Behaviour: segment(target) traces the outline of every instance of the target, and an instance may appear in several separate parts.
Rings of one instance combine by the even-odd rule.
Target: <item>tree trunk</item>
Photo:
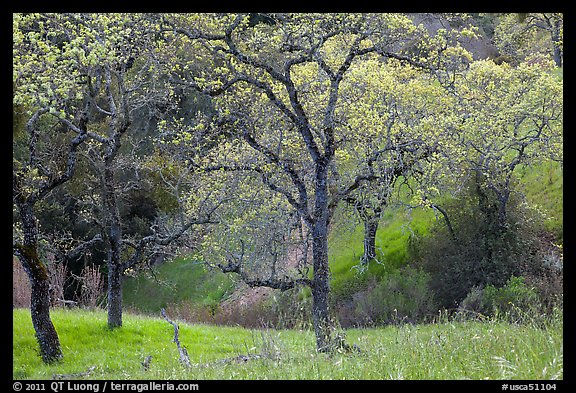
[[[322,225],[317,225],[313,236],[313,261],[314,273],[311,290],[313,299],[312,310],[313,322],[316,338],[317,350],[322,352],[328,351],[330,347],[331,325],[329,314],[329,305],[328,301],[329,289],[329,275],[328,256],[327,229]]]
[[[380,214],[378,213],[371,217],[363,217],[364,225],[364,252],[363,256],[361,260],[362,265],[367,265],[368,263],[376,258],[376,248],[375,244],[376,240],[376,235],[379,224]]]
[[[557,67],[562,67],[562,58],[561,39],[560,35],[561,27],[560,21],[556,21],[552,27],[552,34],[553,58]]]
[[[37,246],[36,220],[31,207],[24,204],[18,206],[22,220],[24,235],[24,244],[19,244],[14,246],[14,252],[19,258],[28,276],[31,286],[31,302],[30,306],[32,322],[35,330],[37,340],[40,348],[40,352],[43,362],[48,364],[58,360],[63,357],[57,332],[51,320],[50,311],[49,275],[46,267],[39,258]]]
[[[113,173],[112,168],[106,167],[104,171],[103,197],[104,201],[106,227],[108,244],[108,306],[108,328],[113,329],[122,326],[122,286],[123,272],[121,256],[121,246],[122,232],[114,188]],[[107,161],[106,165],[110,165]]]
[[[560,47],[557,43],[553,43],[553,58],[555,63],[557,67],[562,67],[562,52]]]
[[[41,356],[44,363],[52,363],[62,358],[63,356],[57,332],[51,320],[50,313],[49,279],[46,269],[38,259],[36,269],[39,274],[31,279],[31,315],[34,328],[36,332],[36,337],[40,347]]]
[[[449,218],[448,214],[445,209],[438,205],[433,203],[429,204],[433,209],[437,210],[443,215],[446,226],[449,232],[452,239],[456,244],[458,240],[453,227]]]
[[[313,230],[313,265],[314,273],[312,283],[312,294],[313,300],[312,311],[313,321],[316,338],[317,350],[323,352],[330,351],[331,347],[331,338],[332,326],[329,314],[329,281],[328,246],[328,223],[329,219],[328,208],[327,166],[318,165],[316,171],[316,184],[315,207],[315,224]]]
[[[122,277],[123,277],[121,269],[119,265],[115,263],[108,263],[108,291],[107,295],[108,305],[108,328],[113,329],[122,326],[122,311],[123,306],[122,301]],[[108,257],[112,259],[112,255]]]

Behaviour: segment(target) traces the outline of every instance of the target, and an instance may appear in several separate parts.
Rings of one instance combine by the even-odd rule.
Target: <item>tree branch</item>
[[[77,149],[87,138],[86,132],[81,132],[69,142],[68,154],[66,164],[66,169],[60,176],[50,177],[48,181],[42,182],[36,191],[27,198],[29,204],[34,204],[55,188],[69,180],[72,176],[76,167],[77,157]]]
[[[228,260],[227,265],[219,264],[216,266],[224,273],[237,273],[248,286],[253,287],[266,287],[283,291],[288,290],[300,285],[312,286],[312,280],[305,278],[290,278],[286,276],[282,279],[272,276],[268,278],[252,278],[241,268],[241,263]]]
[[[179,356],[180,356],[179,360],[186,368],[190,368],[191,364],[189,356],[187,352],[186,348],[182,347],[179,340],[179,327],[176,323],[169,319],[164,308],[161,309],[161,314],[166,321],[171,324],[174,328],[174,337],[173,341],[176,345],[179,352]]]
[[[151,244],[155,244],[161,246],[166,246],[180,238],[191,226],[196,225],[213,224],[218,222],[212,220],[211,216],[218,206],[216,206],[208,213],[206,217],[199,219],[190,220],[177,231],[167,236],[161,236],[157,233],[141,238],[136,244],[123,239],[123,243],[127,244],[134,248],[134,252],[128,260],[122,264],[122,270],[124,271],[133,267],[141,263],[147,246]]]
[[[63,257],[67,260],[70,260],[78,258],[81,254],[85,253],[86,250],[93,245],[98,242],[102,241],[102,237],[100,234],[96,234],[93,238],[87,241],[85,241],[80,244],[73,249],[65,253],[64,253]]]
[[[302,183],[300,187],[296,185],[300,192],[300,201],[296,200],[290,191],[272,182],[269,175],[260,167],[252,165],[212,165],[201,168],[205,171],[229,171],[227,172],[243,171],[257,173],[261,176],[262,182],[272,191],[282,194],[287,200],[307,223],[312,223],[311,218],[307,209],[307,202],[308,198],[304,184]]]

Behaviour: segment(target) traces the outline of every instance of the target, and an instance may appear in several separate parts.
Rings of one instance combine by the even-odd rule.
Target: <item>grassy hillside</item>
[[[372,277],[380,277],[404,265],[408,257],[408,244],[410,236],[414,234],[422,235],[426,234],[432,221],[436,218],[431,210],[417,209],[410,211],[400,208],[388,209],[382,217],[376,239],[376,245],[377,257],[380,263],[371,263],[368,269],[361,274],[358,269],[359,261],[363,253],[363,226],[343,222],[337,223],[329,238],[329,257],[332,276],[331,287],[335,297],[347,297],[364,285],[366,281]]]
[[[528,202],[546,213],[547,219],[544,226],[553,234],[562,245],[563,231],[563,169],[558,163],[550,162],[544,162],[532,167],[522,168],[519,172],[521,190],[526,196]]]
[[[148,274],[143,274],[135,278],[127,278],[123,287],[124,303],[126,307],[136,309],[143,312],[157,312],[162,308],[179,303],[184,300],[203,306],[213,306],[219,303],[234,287],[233,277],[216,270],[210,270],[204,265],[184,256],[162,264],[154,268],[154,275]]]
[[[180,341],[187,349],[193,366],[187,370],[178,362],[178,352],[173,341],[173,327],[160,317],[125,315],[124,327],[110,331],[106,325],[106,315],[103,311],[53,310],[53,321],[59,334],[65,359],[53,365],[45,365],[40,360],[28,309],[15,309],[13,313],[13,379],[51,379],[54,374],[70,374],[84,372],[94,367],[90,379],[320,379],[563,379],[563,330],[560,318],[543,328],[532,326],[520,326],[497,322],[446,322],[438,324],[391,326],[375,329],[352,329],[345,332],[350,343],[355,343],[362,349],[362,353],[328,355],[315,352],[313,332],[308,330],[249,330],[237,327],[225,327],[180,323]],[[249,354],[262,356],[243,362],[234,362],[231,358]],[[153,357],[146,371],[141,363],[149,354]]]

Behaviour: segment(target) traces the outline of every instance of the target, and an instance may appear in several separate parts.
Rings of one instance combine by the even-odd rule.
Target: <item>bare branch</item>
[[[174,328],[174,337],[173,341],[176,345],[179,352],[180,357],[179,359],[182,364],[187,368],[191,367],[190,359],[188,354],[186,348],[181,346],[179,339],[179,327],[176,323],[169,319],[164,308],[161,309],[161,314],[166,321],[171,324]]]
[[[63,256],[65,260],[72,260],[78,258],[80,255],[85,253],[87,249],[88,249],[95,244],[102,241],[102,237],[100,234],[96,234],[92,239],[83,242],[71,250],[66,252]]]
[[[272,276],[268,278],[250,277],[242,268],[240,262],[235,262],[229,259],[227,265],[219,264],[217,266],[223,273],[237,273],[248,286],[253,287],[266,287],[279,290],[284,291],[294,288],[300,285],[312,286],[312,280],[305,278],[291,278],[287,276],[280,278]]]

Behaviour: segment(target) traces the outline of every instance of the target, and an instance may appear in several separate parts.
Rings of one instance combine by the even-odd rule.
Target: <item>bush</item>
[[[484,289],[483,305],[485,310],[491,310],[494,315],[503,315],[511,322],[519,322],[527,315],[532,315],[539,312],[539,303],[538,296],[535,290],[526,285],[523,277],[513,277],[507,281],[505,286],[499,288],[489,285]]]
[[[484,288],[474,287],[460,304],[460,311],[467,315],[471,314],[502,319],[514,323],[519,323],[533,320],[541,315],[541,305],[538,294],[534,288],[526,285],[524,277],[511,276],[508,280],[505,285],[499,288],[492,285],[488,285]]]
[[[542,312],[551,315],[558,308],[563,308],[563,272],[560,270],[546,269],[541,274],[528,276],[526,278],[526,282],[530,287],[534,288],[538,295],[540,303],[542,307]]]
[[[525,276],[540,275],[544,259],[544,244],[542,238],[542,218],[537,211],[529,209],[517,194],[513,194],[507,204],[507,221],[505,227],[496,227],[494,221],[494,210],[497,206],[497,200],[484,202],[487,206],[483,212],[479,207],[478,196],[474,186],[470,185],[466,194],[443,205],[449,216],[456,238],[451,237],[444,220],[437,221],[427,236],[412,240],[411,257],[414,264],[430,274],[430,287],[435,294],[440,308],[453,309],[458,307],[474,288],[484,288],[490,285],[498,288],[502,287],[511,276]],[[471,297],[467,302],[473,302]]]
[[[282,292],[277,290],[271,300],[270,306],[274,314],[277,318],[276,328],[289,329],[302,329],[312,326],[312,297],[308,288],[295,288]]]
[[[485,314],[484,301],[484,289],[478,286],[474,286],[460,304],[459,309],[460,313],[466,314],[470,314],[479,315]]]
[[[95,265],[86,265],[82,271],[81,277],[77,277],[82,281],[80,303],[85,307],[93,309],[97,307],[100,300],[105,293],[105,282],[104,277],[100,271],[99,267]]]
[[[31,292],[31,288],[29,280],[27,275],[20,261],[15,257],[13,257],[13,308],[30,308]]]
[[[427,317],[433,315],[437,309],[433,295],[428,288],[429,275],[420,270],[409,267],[404,267],[386,275],[378,281],[373,277],[366,289],[353,295],[352,300],[338,308],[338,316],[342,327],[357,326],[374,326],[388,324],[394,324],[406,322],[415,323],[424,321]]]

